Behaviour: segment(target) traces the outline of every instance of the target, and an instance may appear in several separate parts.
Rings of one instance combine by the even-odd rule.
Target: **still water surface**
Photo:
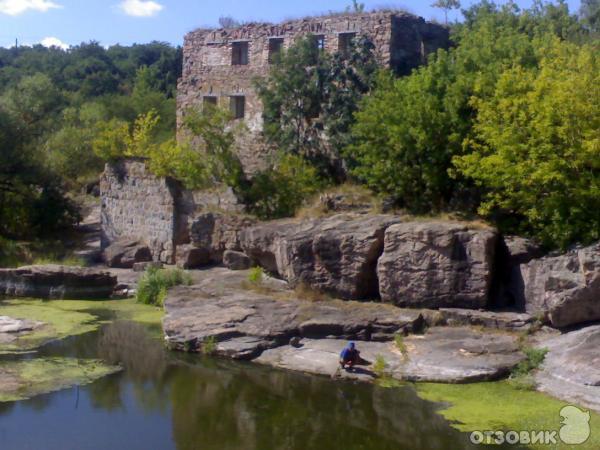
[[[131,322],[116,322],[105,326],[99,331],[53,343],[40,349],[40,356],[64,356],[82,358],[100,358],[112,364],[120,363],[125,370],[85,386],[77,387],[19,402],[0,404],[0,450],[64,450],[109,449],[113,450],[212,449],[301,449],[456,450],[470,448],[465,435],[451,428],[449,423],[436,412],[439,406],[419,398],[412,387],[386,389],[371,385],[337,381],[267,368],[248,363],[235,363],[193,355],[184,355],[165,351],[160,338],[160,331]]]

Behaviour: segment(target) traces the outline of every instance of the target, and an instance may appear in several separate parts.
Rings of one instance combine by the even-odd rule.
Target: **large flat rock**
[[[109,298],[113,292],[117,282],[117,278],[106,271],[88,268],[62,266],[58,265],[40,265],[38,266],[28,266],[15,269],[0,269],[0,295],[20,297],[29,297],[51,299],[96,299]]]
[[[410,336],[405,339],[406,351],[404,355],[393,342],[356,342],[364,362],[351,371],[341,370],[339,366],[339,354],[346,344],[345,340],[331,339],[316,340],[306,339],[301,340],[298,346],[287,345],[265,351],[254,361],[280,368],[330,376],[366,380],[377,378],[373,366],[379,356],[385,361],[385,373],[395,379],[411,381],[458,383],[493,380],[504,377],[525,357],[519,351],[515,337],[508,335],[481,332],[470,328],[441,327],[430,329],[424,336]]]
[[[539,389],[559,398],[586,406],[600,412],[600,325],[595,325],[548,339],[538,345],[549,350],[542,368],[536,375]]]
[[[218,344],[216,353],[235,358],[253,358],[265,349],[287,344],[292,337],[324,338],[329,337],[368,340],[391,340],[395,334],[419,331],[425,322],[419,310],[404,310],[391,305],[334,300],[316,302],[305,300],[276,280],[268,280],[258,289],[252,289],[246,281],[247,271],[230,271],[219,268],[194,274],[196,285],[171,289],[165,303],[166,314],[163,323],[167,341],[177,349],[199,350],[204,342],[214,339]]]

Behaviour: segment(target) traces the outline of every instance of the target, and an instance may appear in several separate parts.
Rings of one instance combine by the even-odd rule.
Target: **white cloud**
[[[15,16],[30,10],[41,12],[46,12],[51,9],[60,8],[62,7],[50,0],[0,0],[0,13]]]
[[[57,47],[66,50],[69,48],[69,45],[64,43],[59,39],[55,37],[47,37],[40,41],[42,46],[49,47]]]
[[[122,11],[131,16],[138,17],[150,17],[154,16],[164,9],[163,5],[151,0],[124,0],[119,6]]]

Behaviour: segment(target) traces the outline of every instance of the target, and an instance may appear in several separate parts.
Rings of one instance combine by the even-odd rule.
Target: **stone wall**
[[[173,263],[176,244],[185,242],[187,225],[182,223],[179,213],[182,194],[179,184],[174,180],[156,177],[147,171],[143,160],[134,159],[122,161],[112,164],[107,164],[100,183],[101,197],[102,249],[121,238],[136,239],[148,245],[155,261]]]
[[[284,49],[292,45],[297,38],[310,34],[322,36],[325,51],[332,53],[338,51],[346,33],[366,36],[374,43],[376,56],[382,66],[391,68],[399,73],[404,73],[424,62],[427,55],[437,49],[448,45],[448,32],[446,28],[427,22],[423,19],[409,14],[390,11],[381,11],[373,13],[340,14],[289,21],[280,24],[256,23],[246,24],[238,28],[212,30],[202,29],[186,34],[183,51],[184,56],[182,77],[178,85],[178,105],[177,112],[179,139],[186,137],[181,127],[185,111],[192,107],[201,107],[205,98],[214,98],[220,107],[230,108],[231,97],[241,96],[245,97],[245,111],[244,122],[249,131],[238,138],[236,149],[246,172],[251,174],[262,168],[270,153],[262,137],[263,122],[262,105],[253,87],[254,79],[267,76],[269,69],[269,42],[273,39],[282,40]],[[248,45],[248,64],[232,65],[233,46]]]

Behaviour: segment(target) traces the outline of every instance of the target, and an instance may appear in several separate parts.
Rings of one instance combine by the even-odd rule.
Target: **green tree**
[[[426,66],[414,71],[410,76],[398,79],[383,77],[374,91],[366,97],[356,117],[357,122],[353,130],[354,141],[345,152],[353,174],[375,191],[390,195],[395,199],[398,205],[419,213],[456,208],[472,210],[477,205],[479,190],[472,181],[459,175],[453,179],[448,172],[452,167],[452,158],[470,150],[463,147],[463,141],[471,136],[478,105],[473,99],[485,99],[493,95],[499,76],[510,67],[536,68],[542,55],[536,49],[557,35],[563,37],[573,31],[573,21],[567,10],[540,6],[521,12],[512,4],[501,7],[484,1],[466,10],[464,23],[455,25],[453,31],[454,47],[447,51],[441,50],[434,55]]]
[[[430,6],[437,8],[438,8],[443,10],[445,15],[445,23],[448,24],[448,12],[452,10],[453,9],[460,9],[461,5],[459,0],[438,0]]]
[[[351,126],[354,122],[354,114],[363,95],[369,91],[373,83],[377,65],[374,57],[372,44],[364,38],[357,39],[346,54],[329,55],[320,51],[315,43],[314,36],[309,36],[298,41],[279,57],[265,80],[257,80],[256,87],[264,106],[265,134],[269,142],[284,152],[304,157],[319,169],[320,174],[340,177],[339,157],[341,150],[348,142]]]
[[[589,30],[594,33],[600,33],[600,0],[582,0],[579,14],[582,21]]]
[[[480,213],[495,218],[503,225],[515,230],[515,218],[522,218],[516,230],[534,235],[551,247],[559,246],[564,247],[573,242],[591,242],[600,238],[600,116],[597,111],[600,100],[600,63],[596,46],[588,45],[581,47],[555,39],[549,44],[538,49],[541,56],[539,68],[512,67],[502,74],[491,97],[484,99],[474,99],[478,112],[473,138],[464,142],[469,153],[455,158],[455,164],[460,172],[476,181],[484,190],[484,200],[479,209]]]

